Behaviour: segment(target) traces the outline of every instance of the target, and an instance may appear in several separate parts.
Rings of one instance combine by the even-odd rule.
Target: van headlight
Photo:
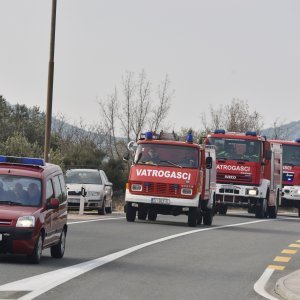
[[[35,217],[33,216],[22,216],[24,217],[19,217],[16,224],[16,227],[35,227]]]

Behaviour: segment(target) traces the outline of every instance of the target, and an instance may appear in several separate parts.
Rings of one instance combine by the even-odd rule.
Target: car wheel
[[[63,230],[60,237],[59,243],[57,245],[53,246],[50,248],[51,256],[54,258],[62,258],[64,254],[65,250],[66,240],[66,234],[65,230]]]
[[[105,215],[106,213],[105,205],[106,201],[105,197],[102,202],[102,206],[99,210],[98,208],[98,214],[101,215]]]
[[[43,245],[43,238],[41,234],[39,234],[38,238],[37,238],[35,246],[32,254],[30,255],[28,255],[28,260],[29,258],[30,263],[34,264],[38,264],[40,261],[42,253]]]
[[[110,206],[105,208],[106,213],[111,214],[112,212],[112,199],[110,202]]]

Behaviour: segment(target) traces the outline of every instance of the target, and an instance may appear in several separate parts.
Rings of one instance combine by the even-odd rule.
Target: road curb
[[[275,289],[276,293],[277,293],[283,298],[289,300],[300,300],[300,292],[299,284],[300,274],[300,270],[298,270],[286,276],[281,278],[276,282]],[[296,286],[296,293],[295,294],[295,289],[292,288]]]

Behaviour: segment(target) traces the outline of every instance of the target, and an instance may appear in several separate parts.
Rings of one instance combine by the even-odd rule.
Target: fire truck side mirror
[[[132,151],[136,151],[136,150],[138,146],[138,144],[134,141],[130,141],[127,146],[128,150],[132,152]]]
[[[272,155],[272,151],[270,150],[266,150],[265,153],[265,159],[267,160],[271,160]]]
[[[206,167],[207,169],[211,169],[212,167],[212,157],[207,157],[206,160]]]

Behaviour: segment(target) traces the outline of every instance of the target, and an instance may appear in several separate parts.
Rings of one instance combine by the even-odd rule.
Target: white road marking
[[[256,293],[262,296],[267,299],[272,300],[277,300],[279,299],[269,294],[265,289],[266,284],[272,275],[274,271],[274,269],[268,268],[266,268],[264,272],[254,286],[254,291],[255,289]]]
[[[265,219],[261,220],[257,220],[248,222],[204,228],[192,230],[158,239],[138,245],[92,260],[82,263],[34,276],[13,282],[0,286],[0,291],[28,291],[28,294],[19,298],[19,300],[30,300],[54,288],[59,285],[87,272],[120,258],[134,252],[146,247],[163,242],[180,237],[200,232],[232,227],[243,226],[262,222],[273,221],[269,219]]]
[[[121,219],[125,219],[125,217],[110,217],[112,218],[108,218],[94,219],[88,220],[68,222],[68,225],[83,223],[94,222],[102,221],[111,220]]]

